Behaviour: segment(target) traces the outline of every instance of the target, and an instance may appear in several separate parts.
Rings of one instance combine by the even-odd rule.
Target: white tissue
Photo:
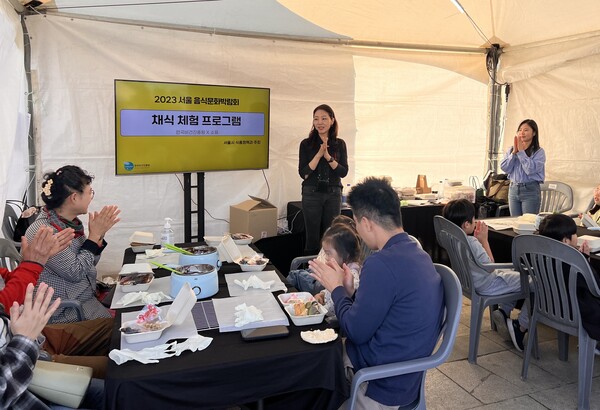
[[[265,282],[259,279],[256,275],[252,275],[246,280],[237,280],[239,279],[234,280],[234,283],[240,286],[245,290],[249,288],[262,289],[270,289],[271,285],[276,281],[273,280]]]
[[[183,352],[187,350],[194,352],[206,349],[212,342],[213,338],[205,337],[200,335],[196,335],[180,343],[175,342],[171,347],[170,351],[175,353],[176,356],[178,356]]]
[[[138,351],[134,351],[129,349],[121,349],[123,350],[113,349],[109,354],[109,358],[119,365],[131,360],[135,360],[144,364],[157,363],[160,359],[178,356],[183,352],[187,350],[194,352],[206,349],[212,342],[212,338],[196,335],[180,343],[175,342],[164,344],[149,348],[145,348]]]
[[[151,258],[155,258],[160,257],[164,255],[162,249],[148,249],[146,250],[145,251],[146,257],[150,259]]]
[[[161,291],[162,292],[155,292],[151,293],[145,292],[131,292],[124,295],[116,304],[125,306],[140,300],[145,304],[157,304],[163,301],[172,300],[172,298]]]
[[[244,303],[235,307],[235,327],[241,327],[252,322],[260,321],[264,320],[262,315],[262,311],[254,306],[248,306]]]
[[[159,359],[175,356],[175,353],[166,353],[171,344],[163,344],[157,346],[136,351],[128,349],[121,349],[123,350],[113,349],[109,354],[109,358],[119,365],[131,360],[135,360],[144,364],[154,363],[158,363]]]

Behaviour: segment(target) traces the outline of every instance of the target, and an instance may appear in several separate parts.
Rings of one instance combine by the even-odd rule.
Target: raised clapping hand
[[[63,250],[69,246],[74,236],[74,230],[70,228],[61,231],[53,235],[53,229],[48,226],[41,226],[30,243],[24,235],[22,239],[21,251],[23,260],[28,261],[36,262],[41,264],[45,264],[49,258]]]
[[[54,290],[43,282],[39,285],[35,299],[33,296],[34,285],[30,283],[27,287],[24,303],[21,309],[17,302],[14,302],[10,309],[10,317],[11,315],[10,327],[13,334],[18,335],[22,335],[32,340],[35,340],[58,307],[60,303],[60,298],[57,298],[51,305],[50,303]]]
[[[488,226],[482,221],[476,221],[476,227],[475,225],[474,235],[477,240],[481,243],[485,243],[488,242]]]
[[[311,275],[314,279],[318,280],[329,292],[333,291],[336,287],[340,286],[344,287],[348,295],[352,295],[354,292],[354,287],[353,276],[350,270],[345,263],[341,268],[335,260],[331,259],[325,263],[316,259],[309,261],[309,266],[312,272]]]
[[[579,248],[579,251],[585,255],[589,258],[590,254],[590,249],[589,244],[587,240],[585,240]]]
[[[120,221],[119,215],[120,211],[116,205],[110,205],[108,206],[104,206],[101,211],[97,211],[89,213],[89,239],[101,246],[104,236],[114,225]]]

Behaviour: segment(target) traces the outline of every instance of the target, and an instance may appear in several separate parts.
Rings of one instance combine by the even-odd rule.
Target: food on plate
[[[310,301],[305,303],[301,302],[296,303],[293,305],[294,309],[294,316],[306,316],[317,315],[321,313],[318,303],[315,301]]]
[[[137,317],[136,323],[142,331],[150,331],[159,330],[163,328],[166,323],[162,320],[160,315],[161,309],[155,305],[151,304],[147,304],[140,312]]]
[[[183,248],[187,251],[195,255],[207,255],[212,254],[217,252],[216,248],[212,246],[195,246],[197,247],[193,247]]]
[[[150,282],[153,278],[153,274],[148,272],[134,272],[130,273],[124,274],[119,275],[119,283],[121,286],[128,285],[133,285],[144,284]]]
[[[235,233],[230,235],[233,240],[239,240],[250,239],[254,238],[250,235],[245,233]]]
[[[260,256],[256,255],[252,257],[244,257],[239,260],[238,264],[243,265],[247,264],[248,265],[263,265],[267,263],[269,259],[263,258]]]
[[[122,333],[129,334],[136,334],[141,332],[141,329],[140,329],[136,327],[126,326],[127,327],[123,327],[120,329]]]

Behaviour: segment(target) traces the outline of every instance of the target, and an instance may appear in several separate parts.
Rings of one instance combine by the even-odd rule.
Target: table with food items
[[[296,408],[338,408],[348,394],[343,367],[341,338],[338,329],[333,329],[324,318],[327,312],[311,295],[288,287],[282,275],[270,264],[266,255],[258,255],[250,241],[242,241],[227,235],[217,238],[205,238],[212,246],[197,244],[170,245],[159,249],[127,249],[111,302],[116,314],[106,379],[106,407],[112,409],[151,408],[189,409],[218,408],[258,402],[268,408],[289,408],[292,402]]]

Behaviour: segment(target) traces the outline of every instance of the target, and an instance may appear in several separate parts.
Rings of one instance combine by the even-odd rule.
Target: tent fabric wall
[[[575,196],[574,211],[584,211],[592,196],[594,187],[600,183],[600,135],[600,33],[595,35],[576,37],[553,42],[506,49],[502,57],[500,78],[512,83],[507,112],[507,121],[504,141],[505,151],[512,143],[512,138],[520,121],[526,118],[534,118],[540,129],[540,144],[546,150],[546,180],[559,180],[572,186]]]
[[[6,199],[21,199],[27,186],[28,168],[28,149],[27,140],[28,130],[27,97],[28,97],[24,64],[24,55],[23,32],[19,17],[14,11],[8,2],[0,2],[0,88],[1,92],[0,105],[0,204],[4,204]],[[4,205],[0,209],[0,217],[4,215]]]
[[[398,162],[397,152],[402,152],[402,159],[423,160],[422,142],[431,147],[439,135],[424,133],[430,129],[444,135],[438,151],[452,153],[455,146],[484,147],[486,85],[451,71],[415,63],[414,56],[387,58],[384,52],[381,58],[365,57],[370,51],[332,45],[223,36],[54,16],[27,16],[26,24],[31,35],[33,84],[36,136],[39,149],[38,175],[67,163],[76,163],[95,175],[93,210],[104,204],[115,203],[122,208],[122,220],[108,236],[110,246],[100,268],[101,273],[114,273],[120,264],[122,251],[132,230],[148,230],[158,235],[164,217],[175,218],[176,241],[183,240],[182,188],[174,175],[115,177],[114,172],[114,112],[113,79],[128,79],[267,87],[271,89],[270,166],[265,172],[268,188],[261,171],[206,173],[206,209],[216,218],[229,219],[229,205],[243,201],[249,194],[268,198],[278,206],[280,217],[285,217],[286,202],[300,199],[300,179],[297,172],[298,144],[310,131],[313,107],[324,102],[333,106],[340,125],[340,135],[347,143],[351,159],[351,172],[344,182],[354,183],[356,171],[361,176],[374,173],[391,174],[397,186],[414,186],[417,171],[408,168],[380,170],[377,164]],[[453,178],[483,173],[483,157],[474,151],[462,157],[459,166],[432,171],[436,174],[453,171]],[[228,224],[206,217],[206,233],[213,235],[228,231]],[[385,140],[385,150],[358,152],[359,142]],[[422,124],[418,136],[410,134],[411,125],[417,117]],[[376,125],[393,116],[395,125],[387,130]],[[382,86],[387,98],[366,92]],[[412,95],[403,95],[415,80],[423,84],[411,90]],[[403,102],[391,109],[384,106],[394,100]],[[466,100],[474,103],[466,109],[459,108]],[[438,65],[461,67],[459,62]],[[464,59],[472,66],[473,56]],[[446,112],[446,107],[459,107]],[[442,80],[432,80],[440,74]],[[359,108],[362,118],[356,117]]]

